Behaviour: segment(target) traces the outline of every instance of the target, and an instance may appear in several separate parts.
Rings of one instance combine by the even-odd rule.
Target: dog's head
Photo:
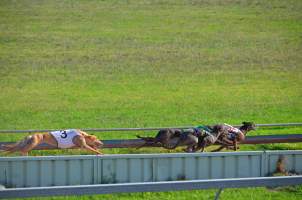
[[[85,135],[85,140],[88,145],[93,147],[96,148],[100,148],[104,145],[103,144],[96,136],[92,135],[87,135],[86,137]]]
[[[251,122],[242,122],[243,125],[239,128],[243,130],[244,130],[248,131],[247,132],[252,130],[256,130],[256,126],[255,123]]]

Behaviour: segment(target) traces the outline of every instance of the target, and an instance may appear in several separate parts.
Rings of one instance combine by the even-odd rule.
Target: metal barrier
[[[161,127],[141,128],[82,128],[81,130],[85,131],[94,132],[101,132],[120,131],[148,131],[164,129],[173,128],[184,129],[193,128],[196,126],[183,126],[181,127]],[[43,132],[47,132],[59,130],[60,129],[41,129],[37,130],[0,130],[0,133],[28,133]],[[257,127],[281,127],[298,126],[302,126],[302,123],[275,123],[273,124],[256,124]],[[234,125],[235,127],[239,127],[241,125]]]
[[[43,196],[72,195],[83,195],[102,194],[119,193],[142,192],[176,191],[183,190],[194,190],[201,189],[220,188],[215,198],[218,199],[220,193],[223,188],[233,188],[256,187],[261,187],[265,186],[274,187],[279,186],[298,185],[302,184],[302,176],[286,176],[284,177],[274,177],[248,178],[226,179],[203,180],[183,181],[156,182],[144,183],[109,184],[101,185],[100,184],[94,185],[68,186],[44,187],[23,188],[11,189],[0,189],[0,198],[18,198]]]
[[[302,173],[302,151],[253,151],[251,152],[229,152],[207,153],[181,153],[159,154],[114,155],[96,156],[92,155],[72,156],[52,156],[30,157],[0,157],[0,184],[8,188],[38,187],[55,186],[80,185],[122,183],[145,182],[171,181],[186,180],[199,180],[229,178],[263,177],[275,172],[277,161],[281,155],[286,161],[286,170]]]

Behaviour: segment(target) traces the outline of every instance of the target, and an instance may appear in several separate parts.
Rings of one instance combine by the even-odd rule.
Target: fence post
[[[94,169],[93,174],[93,182],[94,184],[98,184],[99,171],[98,167],[99,169],[98,162],[98,158],[99,160],[98,156],[95,156],[93,159],[93,171]]]
[[[263,177],[267,176],[268,172],[268,156],[266,151],[264,150],[262,154],[261,155],[261,176]]]
[[[218,200],[223,189],[224,188],[218,188],[220,189],[216,192],[215,199],[216,200]]]

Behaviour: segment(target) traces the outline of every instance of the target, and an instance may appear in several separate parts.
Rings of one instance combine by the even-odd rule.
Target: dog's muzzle
[[[104,145],[103,142],[99,141],[94,142],[94,144],[99,148],[103,146]]]

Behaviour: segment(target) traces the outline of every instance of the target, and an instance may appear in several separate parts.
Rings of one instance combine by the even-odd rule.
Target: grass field
[[[283,1],[279,0],[262,1],[258,0],[176,0],[134,1],[130,0],[100,1],[65,1],[1,0],[0,8],[0,129],[51,129],[100,127],[104,128],[118,127],[182,126],[226,122],[235,125],[247,120],[261,123],[302,122],[302,1],[298,0]],[[301,187],[296,189],[284,189],[280,191],[271,191],[263,188],[228,190],[222,193],[221,199],[302,199]],[[151,193],[95,196],[84,196],[80,199],[190,199],[213,199],[214,190],[207,191]],[[302,145],[296,144],[242,146],[241,150],[278,149],[302,149]],[[302,128],[285,128],[259,129],[251,134],[255,135],[266,134],[302,133]],[[136,133],[135,132],[96,133],[102,139],[134,138]],[[167,152],[159,149],[142,149],[140,150],[104,150],[107,153]],[[86,154],[79,151],[46,151],[32,153],[32,155],[65,154]],[[0,134],[0,141],[15,141],[25,135]],[[79,199],[78,197],[69,197],[63,199]],[[155,132],[146,132],[147,136]]]

